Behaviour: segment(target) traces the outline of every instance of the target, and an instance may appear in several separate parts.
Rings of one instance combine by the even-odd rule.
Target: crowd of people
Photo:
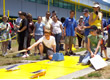
[[[60,41],[65,39],[65,55],[71,56],[69,55],[75,55],[77,54],[72,51],[72,44],[76,45],[76,36],[78,40],[78,46],[79,48],[83,48],[84,47],[84,43],[86,43],[86,49],[87,47],[85,54],[87,54],[82,61],[83,64],[88,64],[90,58],[95,56],[96,55],[101,55],[103,50],[107,61],[108,59],[106,47],[110,47],[110,18],[108,22],[103,18],[103,14],[100,10],[100,6],[99,3],[95,2],[93,8],[93,12],[90,13],[88,9],[84,9],[83,11],[84,17],[81,15],[79,20],[77,21],[75,20],[74,15],[76,14],[75,11],[71,10],[70,12],[70,16],[67,18],[62,17],[61,20],[58,17],[56,11],[52,11],[52,17],[51,14],[48,10],[46,13],[45,17],[39,16],[37,18],[38,21],[34,23],[33,20],[32,16],[30,13],[26,13],[21,11],[18,12],[19,18],[16,19],[15,24],[11,24],[13,23],[9,22],[9,18],[7,16],[3,16],[2,19],[3,22],[0,23],[0,37],[2,45],[1,47],[3,56],[7,55],[7,48],[10,49],[11,49],[11,37],[13,32],[16,31],[17,33],[18,51],[26,49],[27,50],[28,50],[27,52],[23,52],[16,55],[16,56],[20,57],[21,56],[25,58],[25,57],[29,57],[30,51],[34,46],[35,48],[34,55],[38,55],[37,50],[39,50],[40,55],[40,59],[49,58],[47,59],[52,59],[53,54],[59,52],[60,50],[64,50],[63,47],[64,46],[62,43],[60,46]],[[108,40],[104,38],[105,34],[104,31],[108,30]],[[35,39],[35,43],[32,45],[30,45],[32,37],[33,38]],[[42,53],[46,53],[46,55],[44,58],[44,54]],[[107,42],[107,46],[106,45]]]

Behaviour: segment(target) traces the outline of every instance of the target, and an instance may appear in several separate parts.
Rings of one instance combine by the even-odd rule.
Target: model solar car
[[[12,71],[20,69],[19,67],[18,69],[18,65],[15,65],[11,66],[5,69],[8,71]]]
[[[35,75],[31,76],[31,79],[38,78],[41,76],[45,75],[46,74],[46,70],[42,69],[43,70],[34,71],[36,72],[30,72],[34,74]]]

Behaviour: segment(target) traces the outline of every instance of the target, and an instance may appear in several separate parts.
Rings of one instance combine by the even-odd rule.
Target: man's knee
[[[39,48],[43,47],[43,44],[41,42],[39,45]]]

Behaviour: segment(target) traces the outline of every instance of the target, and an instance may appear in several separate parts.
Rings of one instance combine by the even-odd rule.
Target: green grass
[[[110,78],[110,77],[108,78],[109,80]]]
[[[94,73],[92,73],[88,74],[88,77],[101,77],[102,75],[98,72]]]
[[[75,79],[87,79],[83,76],[81,77]]]

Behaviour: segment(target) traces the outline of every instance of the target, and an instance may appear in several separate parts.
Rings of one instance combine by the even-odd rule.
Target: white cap
[[[94,7],[100,7],[100,5],[98,4],[94,4],[93,8]]]
[[[80,18],[83,18],[83,16],[80,16]]]

